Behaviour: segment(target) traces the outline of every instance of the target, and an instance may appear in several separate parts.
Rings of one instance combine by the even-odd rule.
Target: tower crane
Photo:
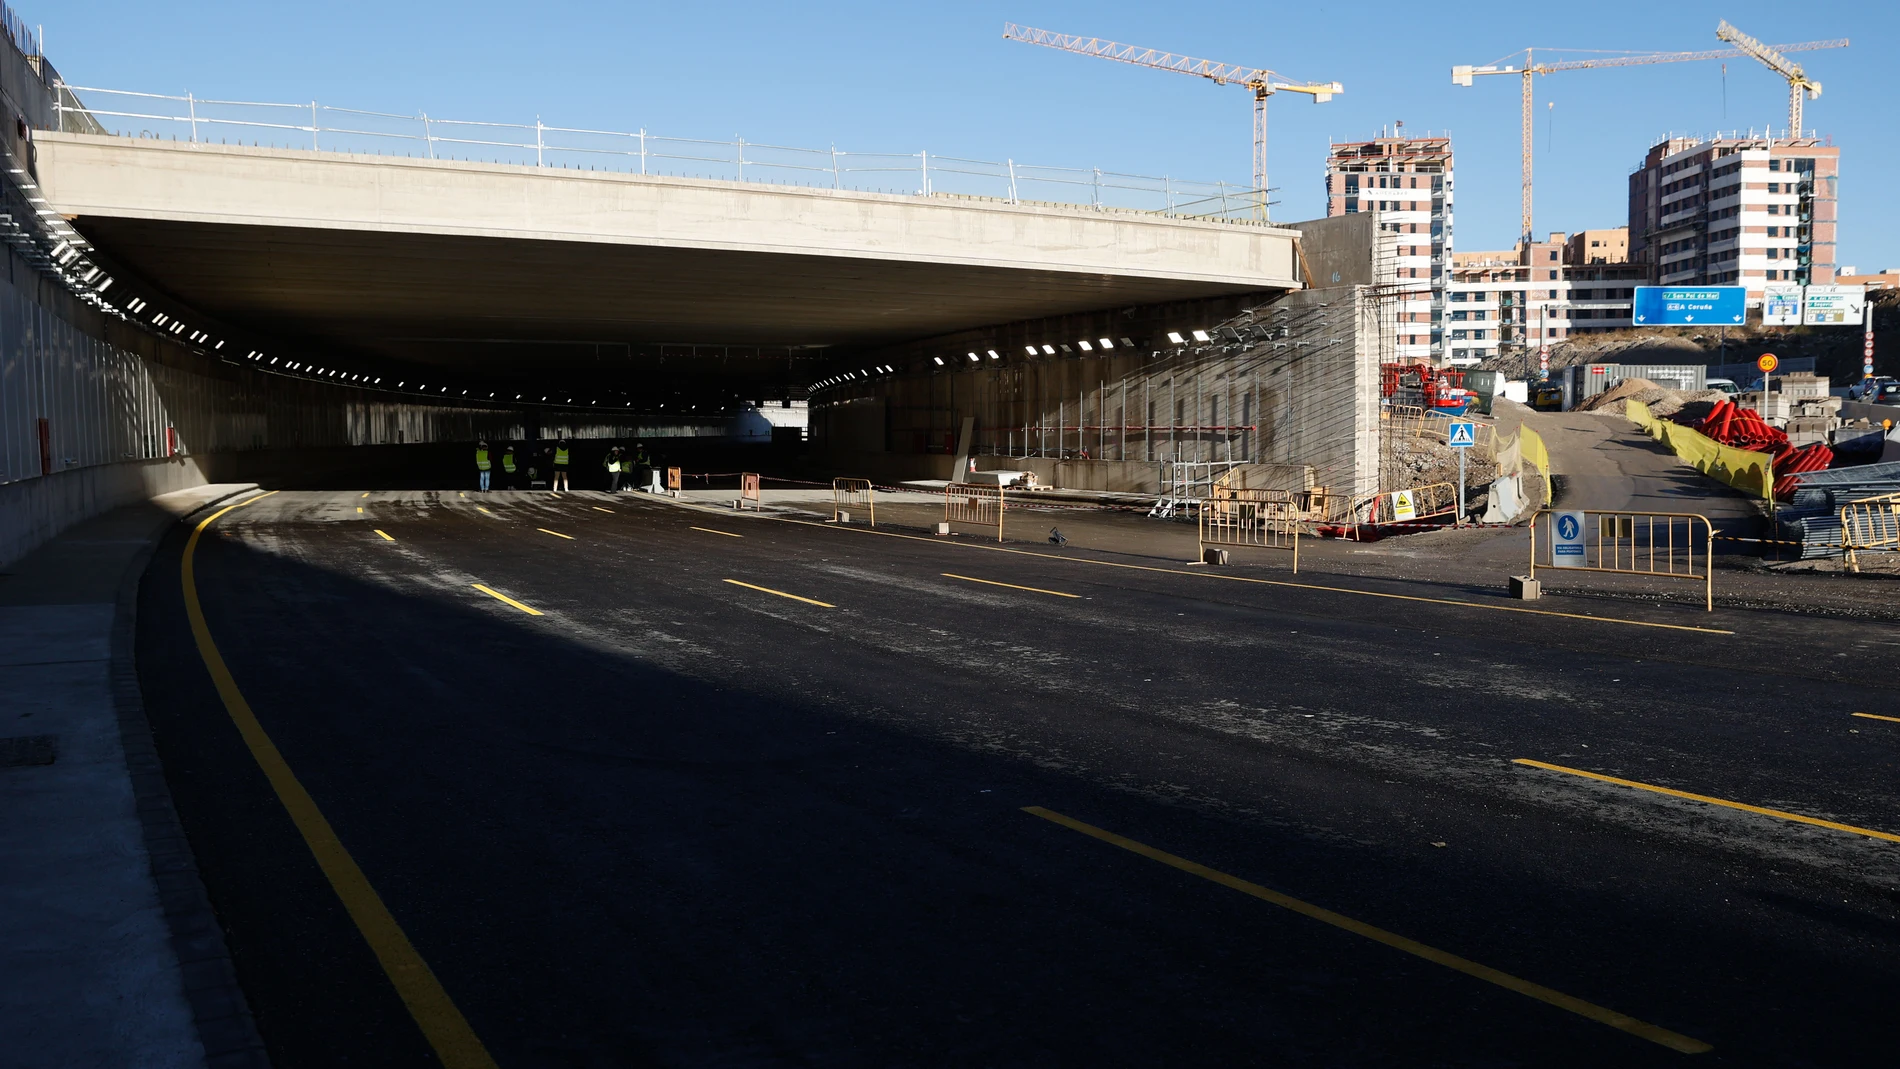
[[[1800,65],[1789,60],[1780,53],[1791,50],[1791,46],[1771,46],[1765,45],[1723,20],[1719,22],[1716,33],[1718,38],[1731,43],[1742,53],[1759,61],[1786,79],[1790,89],[1789,114],[1789,131],[1791,137],[1802,137],[1804,94],[1807,99],[1816,99],[1822,95],[1822,84],[1808,78]],[[1838,44],[1844,47],[1848,41],[1842,40]]]
[[[1534,61],[1534,49],[1525,49],[1523,65],[1453,66],[1452,75],[1453,84],[1470,87],[1476,75],[1518,75],[1521,79],[1521,130],[1522,146],[1521,169],[1521,238],[1528,243],[1534,239],[1532,220],[1533,160],[1533,76],[1564,71],[1693,61],[1757,58],[1770,65],[1775,64],[1759,54],[1739,48],[1691,52],[1652,52],[1540,64]],[[1754,47],[1794,69],[1789,82],[1799,77],[1800,67],[1788,63],[1779,53],[1848,47],[1849,40],[1842,39],[1770,46],[1763,46],[1751,41]],[[1796,90],[1792,109],[1798,121],[1800,90]],[[1812,83],[1814,95],[1819,95],[1820,85]]]
[[[1253,122],[1253,177],[1259,217],[1265,219],[1267,202],[1267,99],[1276,92],[1291,92],[1309,95],[1315,103],[1325,103],[1344,90],[1340,82],[1296,84],[1278,80],[1282,76],[1268,69],[1232,65],[1093,38],[1074,36],[1007,23],[1002,36],[1008,39],[1111,60],[1205,78],[1221,85],[1234,84],[1251,90],[1254,95]]]

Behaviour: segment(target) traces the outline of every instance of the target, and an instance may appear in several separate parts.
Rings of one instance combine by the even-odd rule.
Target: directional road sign
[[[1448,445],[1453,448],[1472,448],[1475,444],[1475,424],[1470,422],[1451,422],[1449,426],[1449,432]]]
[[[1650,326],[1666,325],[1707,326],[1740,325],[1745,322],[1746,288],[1737,286],[1695,287],[1663,287],[1635,286],[1632,313],[1634,324]]]

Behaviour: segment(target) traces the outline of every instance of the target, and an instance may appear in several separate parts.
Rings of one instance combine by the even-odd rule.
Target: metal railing
[[[1197,535],[1201,561],[1212,563],[1225,563],[1224,551],[1233,548],[1253,548],[1291,551],[1292,571],[1298,573],[1300,523],[1293,513],[1293,504],[1285,501],[1222,498],[1202,503],[1197,520]],[[1209,547],[1214,547],[1223,554],[1217,561],[1209,561]]]
[[[1165,458],[1161,463],[1162,495],[1148,515],[1157,518],[1172,518],[1179,514],[1184,516],[1213,495],[1217,484],[1231,471],[1246,465],[1245,461],[1187,462]]]
[[[1347,538],[1356,539],[1360,525],[1375,527],[1411,524],[1440,517],[1455,517],[1458,504],[1458,487],[1450,482],[1436,482],[1399,490],[1385,491],[1359,498],[1333,520],[1348,526]]]
[[[1004,540],[1004,517],[1006,505],[1006,495],[1003,487],[953,483],[945,487],[945,525],[959,523],[994,528],[998,543]]]
[[[1696,581],[1705,585],[1705,609],[1712,612],[1712,524],[1702,514],[1628,512],[1540,509],[1530,522],[1530,578],[1536,579],[1539,571],[1612,573]],[[1546,531],[1543,559],[1539,554],[1539,523]]]
[[[1056,204],[1270,226],[1252,218],[1260,192],[1246,186],[1089,169],[974,160],[928,153],[869,153],[660,136],[641,130],[629,132],[532,124],[439,119],[423,113],[408,115],[303,103],[234,101],[64,85],[56,95],[61,130],[204,142],[231,141],[309,150],[433,159],[470,159],[518,165],[688,177],[929,196]]]
[[[1845,563],[1849,571],[1857,573],[1861,570],[1857,553],[1866,551],[1900,552],[1900,494],[1891,494],[1852,501],[1842,506],[1839,512],[1841,524]]]
[[[871,526],[876,527],[874,497],[875,493],[873,485],[868,479],[836,478],[833,480],[834,500],[833,523],[840,522],[847,518],[852,510],[862,508]]]

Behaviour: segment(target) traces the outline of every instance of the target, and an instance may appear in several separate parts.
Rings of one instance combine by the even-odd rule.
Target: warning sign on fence
[[[1399,491],[1392,494],[1392,507],[1394,519],[1400,521],[1409,521],[1417,518],[1417,512],[1411,491]]]

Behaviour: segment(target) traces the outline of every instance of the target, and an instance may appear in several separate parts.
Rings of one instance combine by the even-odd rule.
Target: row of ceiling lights
[[[1092,342],[1087,339],[1078,340],[1073,348],[1068,344],[1026,344],[1023,349],[1028,357],[1057,355],[1059,346],[1061,352],[1070,353],[1079,348],[1081,352],[1111,351],[1117,348],[1116,340],[1102,336]],[[810,384],[808,389],[814,392],[870,378],[875,374],[897,374],[897,369],[891,365],[878,365],[873,368],[861,369],[857,372],[842,372]],[[1167,338],[1172,345],[1181,346],[1189,344],[1189,336],[1195,342],[1211,342],[1211,336],[1206,330],[1194,329],[1185,338],[1180,332],[1168,331]],[[966,352],[968,362],[979,365],[984,359],[975,351]],[[947,367],[945,356],[932,356],[933,367]],[[995,349],[984,350],[991,361],[999,361],[1003,358]],[[1133,339],[1123,337],[1118,344],[1123,348],[1134,348]]]

